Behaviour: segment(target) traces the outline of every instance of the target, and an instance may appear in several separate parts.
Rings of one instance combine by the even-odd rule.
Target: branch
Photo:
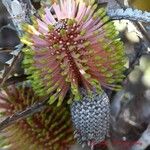
[[[141,46],[137,48],[136,49],[136,57],[135,55],[133,60],[129,62],[129,68],[124,72],[126,73],[124,73],[126,77],[131,73],[135,66],[139,64],[139,61],[141,57],[144,53],[145,46],[142,42],[141,40]]]
[[[15,65],[16,65],[17,62],[19,57],[21,57],[21,52],[17,55],[19,56],[15,58],[12,63],[10,67],[9,66],[9,71],[7,68],[7,73],[5,73],[3,78],[0,84],[0,89],[3,85],[4,86],[5,81],[7,80],[13,70]]]
[[[7,86],[15,84],[21,82],[26,81],[27,77],[27,75],[22,75],[20,76],[14,76],[7,79],[3,85],[4,87]],[[2,80],[3,79],[0,79],[0,83]]]
[[[145,11],[144,13],[143,11],[136,9],[130,8],[126,8],[125,10],[121,8],[122,9],[113,10],[115,9],[108,10],[108,15],[113,19],[118,19],[116,20],[125,19],[135,21],[145,22],[146,23],[150,23],[150,13]]]
[[[146,130],[145,130],[140,138],[131,149],[132,150],[143,150],[147,148],[150,144],[150,124],[149,124]]]
[[[1,122],[0,123],[0,131],[8,127],[19,120],[27,118],[27,117],[32,115],[43,110],[46,106],[48,100],[47,96],[42,102],[38,102],[29,107],[28,106],[25,110],[14,113],[13,115],[8,117]]]
[[[22,54],[21,51],[21,50],[23,46],[24,45],[20,44],[16,46],[15,49],[16,50],[13,50],[10,54],[14,55],[12,56],[14,57],[5,63],[9,65],[9,67],[7,67],[4,73],[3,78],[0,82],[0,89],[3,85],[4,87],[4,85],[6,81],[9,77],[15,67],[15,66],[17,63]]]

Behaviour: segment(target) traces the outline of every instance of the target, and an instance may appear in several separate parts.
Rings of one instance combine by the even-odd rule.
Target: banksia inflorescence
[[[110,116],[110,106],[109,99],[105,92],[101,93],[101,94],[94,92],[92,93],[92,97],[88,96],[85,91],[85,90],[82,89],[81,92],[83,94],[83,98],[82,101],[76,102],[74,102],[71,106],[72,119],[74,126],[75,130],[74,134],[75,138],[77,138],[78,143],[82,144],[82,146],[88,145],[92,148],[97,144],[102,141],[106,139],[105,138],[109,136]]]
[[[102,86],[107,88],[116,89],[121,88],[118,84],[123,78],[122,73],[124,69],[124,57],[123,44],[118,38],[118,33],[107,15],[104,8],[98,8],[94,0],[57,0],[49,7],[40,8],[39,17],[31,16],[32,24],[23,24],[22,27],[24,31],[24,35],[21,39],[22,42],[28,46],[23,50],[24,54],[24,58],[23,65],[27,74],[28,74],[35,92],[42,96],[46,94],[50,95],[49,103],[51,104],[58,100],[57,106],[60,106],[63,102],[63,101],[68,92],[69,94],[66,100],[69,104],[73,99],[77,100],[81,99],[81,94],[79,89],[82,87],[90,94],[93,89],[99,92]]]
[[[10,150],[42,150],[67,150],[74,142],[73,137],[73,133],[71,119],[69,110],[66,106],[62,105],[61,107],[57,107],[53,106],[49,107],[42,111],[29,117],[28,118],[17,122],[6,129],[5,128],[5,132],[1,133],[0,142],[3,141],[3,143],[0,143],[0,146],[5,146],[9,147]],[[21,111],[23,110],[28,106],[32,105],[34,102],[39,100],[39,97],[35,95],[33,91],[30,87],[26,87],[20,86],[18,87],[12,86],[3,91],[0,94],[0,105],[1,117],[6,117],[9,115],[11,115],[17,111]]]

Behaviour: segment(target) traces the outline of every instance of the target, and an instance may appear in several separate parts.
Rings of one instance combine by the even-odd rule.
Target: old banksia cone
[[[110,105],[108,96],[104,93],[106,92],[99,93],[93,92],[91,97],[87,95],[87,93],[82,88],[81,92],[83,96],[83,97],[82,101],[75,101],[71,106],[71,110],[72,118],[75,130],[74,134],[75,138],[77,138],[78,143],[82,144],[82,146],[88,145],[92,148],[97,144],[100,142],[101,142],[109,135],[110,117]]]
[[[0,149],[3,147],[8,147],[9,150],[67,150],[74,142],[73,137],[73,133],[71,120],[70,113],[67,107],[68,106],[61,105],[61,107],[56,107],[52,105],[51,106],[40,112],[31,116],[26,119],[19,121],[9,127],[2,132],[0,136]],[[35,102],[39,100],[39,97],[35,95],[32,89],[28,87],[19,86],[19,87],[12,86],[3,91],[1,91],[0,96],[0,105],[1,117],[6,117],[18,111],[22,111],[23,110],[28,106],[32,105]]]
[[[97,8],[97,4],[92,0],[57,0],[49,7],[43,7],[39,12],[39,17],[31,16],[32,24],[23,24],[24,35],[21,39],[21,41],[28,46],[24,50],[24,59],[23,63],[26,73],[29,74],[29,78],[36,93],[43,95],[47,94],[51,95],[49,102],[51,104],[57,100],[58,102],[58,106],[61,105],[67,93],[69,92],[69,96],[65,100],[69,103],[72,99],[77,100],[81,99],[80,87],[84,88],[89,94],[95,88],[97,92],[101,90],[101,86],[113,89],[119,89],[118,83],[123,79],[122,73],[124,69],[124,57],[123,44],[118,38],[118,34],[113,24],[109,19],[104,8]]]

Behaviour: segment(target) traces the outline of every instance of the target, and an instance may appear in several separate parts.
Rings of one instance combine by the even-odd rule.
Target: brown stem
[[[0,123],[0,131],[15,123],[17,121],[22,119],[27,118],[27,117],[32,115],[43,110],[46,106],[48,98],[46,96],[42,102],[38,102],[29,107],[28,106],[25,110],[17,112],[10,116],[6,118],[1,122]]]
[[[4,86],[5,82],[8,78],[13,70],[18,60],[21,56],[21,52],[20,52],[17,57],[14,58],[14,60],[9,68],[9,71],[7,68],[7,72],[8,73],[4,74],[4,76],[0,83],[0,88]]]
[[[3,85],[3,87],[15,84],[21,82],[25,81],[26,80],[28,76],[26,75],[22,75],[20,76],[14,76],[7,79]],[[2,79],[0,79],[0,84],[2,81]]]

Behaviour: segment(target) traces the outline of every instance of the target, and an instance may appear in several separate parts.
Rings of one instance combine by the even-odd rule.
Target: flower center
[[[83,40],[77,40],[77,38],[80,34],[78,33],[80,33],[78,28],[79,26],[74,20],[68,19],[64,19],[60,21],[55,25],[55,27],[54,31],[49,33],[48,38],[48,39],[50,42],[50,49],[54,49],[55,50],[54,53],[58,53],[57,54],[62,52],[63,51],[67,49],[71,51],[72,49],[77,50],[77,44],[82,44]]]
[[[78,79],[80,78],[80,73],[78,68],[74,60],[74,58],[73,56],[80,53],[83,49],[82,45],[85,40],[82,40],[77,37],[80,37],[80,33],[79,26],[76,21],[69,19],[64,19],[60,21],[54,26],[54,28],[53,32],[50,32],[48,36],[48,40],[50,44],[49,46],[50,52],[51,50],[51,55],[60,56],[60,55],[64,55],[64,57],[66,57],[68,62],[68,66],[70,66]],[[62,64],[62,61],[59,63]],[[81,54],[80,57],[82,57]]]

